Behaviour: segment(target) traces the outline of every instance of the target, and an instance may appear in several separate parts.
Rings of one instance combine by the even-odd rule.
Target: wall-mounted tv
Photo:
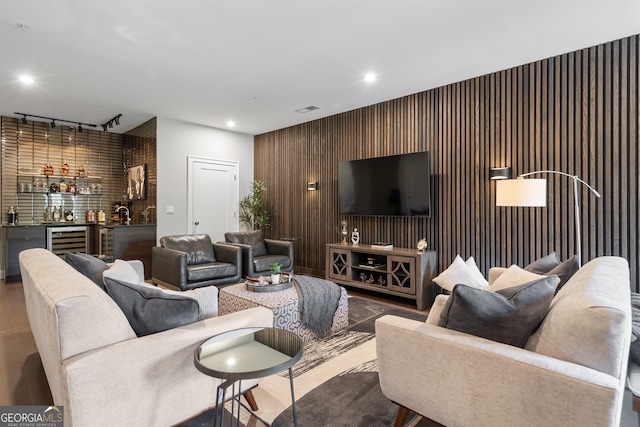
[[[340,215],[385,216],[431,216],[430,171],[429,151],[341,162],[338,168],[339,197]]]

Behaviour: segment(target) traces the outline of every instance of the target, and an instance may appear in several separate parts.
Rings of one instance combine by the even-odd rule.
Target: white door
[[[188,162],[189,184],[187,206],[188,234],[208,234],[213,242],[223,241],[225,231],[238,231],[238,220],[237,216],[239,195],[238,168],[239,163],[188,156]]]

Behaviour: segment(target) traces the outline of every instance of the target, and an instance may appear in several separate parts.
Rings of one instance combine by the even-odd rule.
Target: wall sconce
[[[510,179],[511,177],[511,168],[509,167],[498,167],[496,168],[491,168],[490,171],[490,179],[493,180]]]
[[[316,191],[318,186],[318,183],[314,181],[312,182],[308,182],[307,185],[307,190],[310,191]]]

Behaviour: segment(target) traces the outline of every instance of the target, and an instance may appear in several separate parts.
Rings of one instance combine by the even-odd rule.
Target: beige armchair
[[[543,322],[523,349],[437,326],[440,313],[449,296],[438,296],[426,323],[386,315],[376,321],[376,344],[381,389],[388,398],[399,405],[396,426],[402,426],[408,414],[413,411],[446,426],[600,426],[619,426],[626,376],[631,328],[629,267],[625,259],[614,257],[602,257],[589,262],[564,285],[554,298]]]

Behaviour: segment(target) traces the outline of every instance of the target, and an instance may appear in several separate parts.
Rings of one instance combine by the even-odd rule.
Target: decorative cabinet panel
[[[417,308],[423,310],[430,306],[438,290],[432,282],[432,278],[436,267],[436,253],[432,251],[420,252],[414,249],[402,248],[396,248],[389,250],[376,249],[368,245],[328,244],[326,248],[326,278],[343,285],[365,289],[409,299],[415,300]]]

